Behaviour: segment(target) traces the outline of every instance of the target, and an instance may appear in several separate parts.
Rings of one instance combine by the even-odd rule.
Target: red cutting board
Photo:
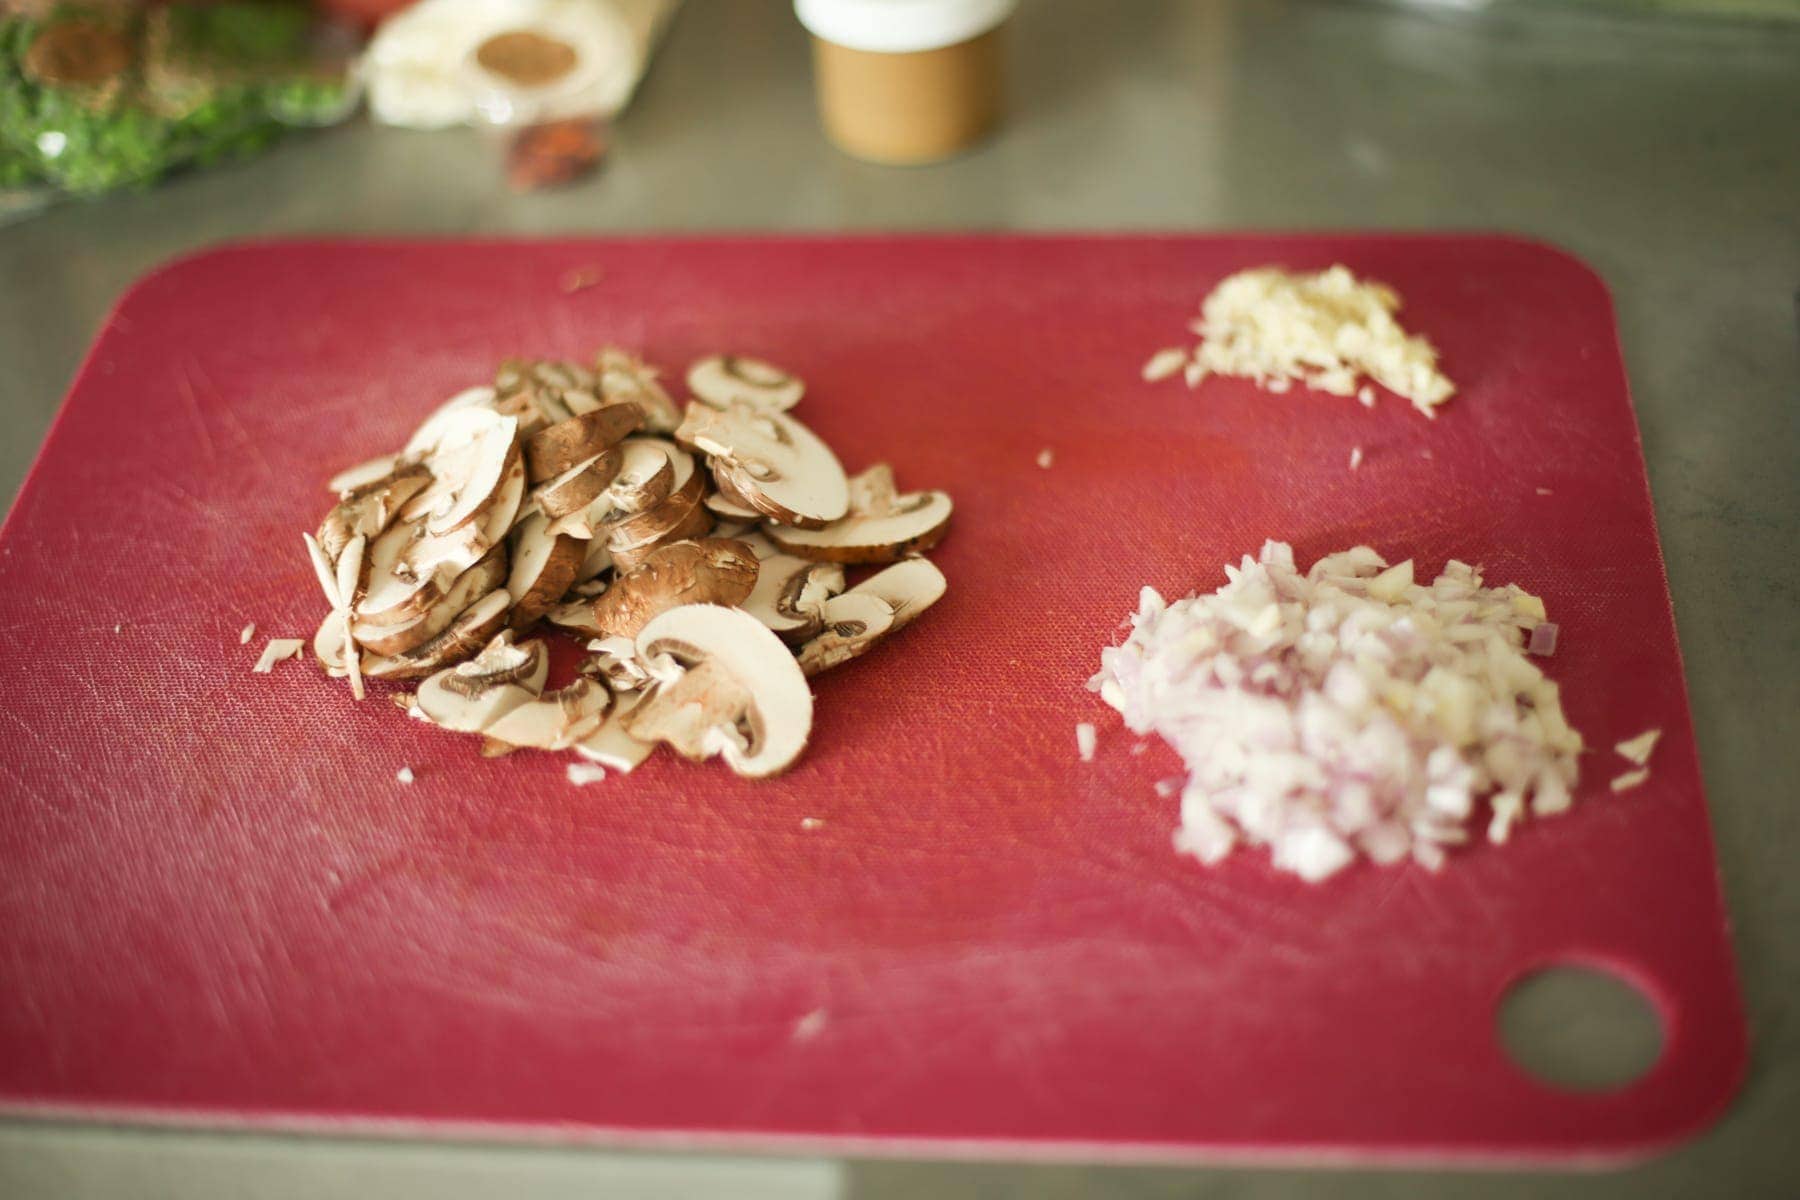
[[[1527,1161],[1620,1158],[1669,1145],[1715,1120],[1742,1076],[1745,1037],[1665,581],[1608,298],[1593,272],[1552,248],[1497,236],[636,239],[517,243],[319,241],[233,247],[176,262],[132,288],[105,327],[0,538],[0,1097],[9,1112],[199,1123],[897,1152]],[[400,441],[424,412],[510,354],[584,355],[609,340],[675,365],[720,348],[772,357],[809,381],[801,413],[854,468],[887,457],[905,483],[954,493],[946,600],[881,651],[819,679],[814,743],[796,770],[763,784],[659,757],[630,777],[572,788],[560,757],[477,758],[472,741],[405,720],[380,693],[361,705],[303,661],[251,675],[263,637],[310,634],[323,609],[298,536],[324,513],[328,473]],[[1564,636],[1550,668],[1590,745],[1576,811],[1460,856],[1444,874],[1362,866],[1310,887],[1248,851],[1211,870],[1171,851],[1177,806],[1152,790],[1177,764],[1160,744],[1144,754],[1083,685],[1146,582],[1173,596],[1222,583],[1221,563],[1287,538],[1303,561],[1363,541],[1433,574],[1452,555],[1543,595]],[[1197,391],[1138,379],[1151,351],[1180,341],[1202,295],[1232,270],[1339,263],[1396,286],[1463,391],[1434,422],[1385,394],[1378,407],[1217,379]],[[1651,994],[1669,1030],[1664,1058],[1635,1085],[1600,1095],[1555,1092],[1512,1067],[1493,1033],[1497,998],[1522,972],[1569,959],[1612,965]],[[1614,741],[1654,725],[1665,731],[1645,787],[1613,797]],[[1100,725],[1098,760],[1078,762],[1073,729]],[[562,280],[594,268],[599,284],[568,294]]]

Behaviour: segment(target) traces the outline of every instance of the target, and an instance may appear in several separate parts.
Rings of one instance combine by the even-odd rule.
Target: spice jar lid
[[[850,49],[882,53],[909,53],[951,46],[986,33],[1005,20],[1017,6],[1017,0],[795,0],[795,11],[802,24],[818,38]]]

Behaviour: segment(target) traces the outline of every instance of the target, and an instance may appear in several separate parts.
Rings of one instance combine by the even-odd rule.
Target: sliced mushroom
[[[422,455],[435,450],[445,433],[455,428],[458,419],[455,414],[471,409],[491,409],[496,399],[495,389],[488,387],[476,387],[459,392],[430,414],[420,425],[405,445],[402,453],[408,456]]]
[[[644,762],[655,749],[655,743],[639,741],[623,732],[623,721],[641,701],[641,696],[616,696],[614,706],[599,727],[574,743],[571,748],[582,758],[622,773],[628,773]]]
[[[861,655],[881,639],[898,631],[943,596],[947,583],[940,569],[925,559],[915,557],[885,568],[824,605],[825,629],[797,653],[803,671],[809,676]]]
[[[732,355],[713,355],[691,364],[687,374],[687,383],[695,398],[715,408],[726,408],[742,403],[763,411],[784,411],[792,408],[803,397],[804,383],[777,366],[755,358]]]
[[[333,609],[323,620],[315,633],[312,646],[315,659],[327,675],[336,678],[342,678],[348,674],[344,653],[346,646],[345,613],[340,609]],[[360,660],[361,669],[366,670],[374,656],[362,654]]]
[[[801,669],[808,677],[865,654],[875,643],[892,630],[894,614],[892,607],[880,597],[852,590],[824,602],[822,614],[823,627],[820,633],[800,647],[797,657]]]
[[[655,617],[678,606],[696,604],[737,605],[752,593],[758,576],[758,562],[745,544],[721,539],[703,539],[695,541],[679,541],[658,547],[641,564],[618,577],[604,594],[593,602],[594,623],[604,636],[633,638]]]
[[[706,527],[710,528],[711,518],[703,504],[704,476],[691,468],[691,459],[689,472],[685,481],[665,499],[645,511],[613,521],[606,526],[606,540],[617,561],[624,554],[643,550],[654,543],[671,540],[676,536],[693,536],[686,533],[676,535],[676,531],[693,526],[695,511],[706,519]]]
[[[599,728],[611,704],[611,693],[602,683],[581,677],[563,688],[513,708],[481,730],[488,739],[511,747],[550,750],[566,749]]]
[[[394,454],[374,458],[345,469],[329,479],[326,485],[328,490],[344,498],[351,492],[383,479],[394,473],[407,460],[404,455]]]
[[[475,658],[437,672],[422,682],[410,705],[425,719],[445,729],[460,732],[480,732],[511,711],[536,699],[543,689],[548,669],[548,654],[541,640],[515,645],[507,632],[496,636]]]
[[[586,598],[555,605],[544,614],[544,619],[560,628],[593,637],[602,635],[594,620],[592,605]]]
[[[886,602],[894,612],[890,632],[897,631],[939,600],[947,591],[947,582],[941,570],[922,557],[904,560],[875,573],[852,588],[852,592],[875,596]]]
[[[364,535],[372,539],[392,523],[409,500],[432,482],[432,475],[424,463],[409,462],[396,466],[384,475],[342,491],[340,501],[326,517],[317,534],[318,541],[329,561],[336,562],[345,547],[355,536]]]
[[[760,569],[754,590],[740,606],[789,644],[804,642],[822,629],[825,602],[845,589],[845,578],[842,566],[834,563],[819,563],[781,554],[759,555]]]
[[[714,473],[728,483],[736,496],[758,511],[786,524],[815,528],[837,520],[849,511],[848,483],[840,463],[827,445],[808,429],[783,413],[757,410],[741,403],[723,411],[691,403],[676,438],[680,444],[702,451],[713,459]]]
[[[933,548],[945,535],[952,511],[951,499],[944,492],[928,491],[897,495],[892,470],[887,464],[877,464],[850,480],[849,515],[820,529],[789,528],[777,523],[768,527],[768,537],[784,551],[804,558],[850,563],[890,563]]]
[[[581,513],[605,492],[619,469],[622,455],[616,447],[581,462],[537,489],[533,498],[542,512],[553,520]]]
[[[560,601],[576,581],[587,555],[590,544],[576,537],[549,533],[549,520],[540,512],[525,520],[511,535],[511,568],[505,586],[514,599],[510,621],[515,631],[529,626]]]
[[[607,404],[628,403],[638,408],[644,416],[644,428],[653,433],[670,433],[680,424],[681,411],[658,381],[659,372],[634,354],[616,347],[606,347],[599,352],[596,363],[601,393]]]
[[[513,358],[502,361],[496,373],[495,385],[503,395],[533,383],[559,392],[569,390],[592,390],[596,383],[594,374],[579,364],[562,360],[546,359],[539,360]]]
[[[733,491],[728,491],[726,486],[715,477],[715,485],[719,488],[705,497],[704,502],[708,509],[721,518],[738,522],[759,523],[763,518],[763,514],[751,506],[737,499]]]
[[[491,592],[459,615],[443,633],[406,654],[378,658],[371,664],[365,659],[364,674],[371,678],[400,680],[422,678],[473,655],[504,627],[510,602],[510,595],[502,589]]]
[[[575,587],[579,588],[592,585],[613,566],[609,550],[601,539],[591,539],[586,545],[584,557],[575,579]]]
[[[804,677],[788,648],[756,619],[740,610],[710,605],[690,605],[670,610],[650,622],[637,636],[637,658],[648,663],[668,657],[670,676],[659,680],[620,725],[623,732],[638,741],[664,741],[688,758],[723,757],[734,772],[746,777],[766,777],[789,767],[803,749],[811,729],[813,701]]]
[[[414,620],[444,597],[452,582],[487,552],[469,547],[466,537],[434,540],[426,536],[421,522],[397,523],[373,541],[366,553],[363,595],[354,608],[356,620],[373,625],[400,625]]]
[[[582,665],[582,673],[603,679],[615,693],[631,693],[644,687],[652,680],[648,665],[637,659],[635,638],[596,635],[586,644],[591,656]],[[589,623],[592,628],[591,608],[589,608]]]
[[[533,483],[549,480],[611,449],[643,423],[641,411],[630,404],[614,404],[593,409],[546,428],[526,438],[523,447],[529,474]]]
[[[571,419],[574,414],[563,402],[559,393],[542,385],[528,384],[523,388],[497,400],[493,410],[518,421],[521,437],[531,437],[554,425]]]
[[[394,625],[381,625],[354,619],[350,625],[351,634],[362,647],[378,655],[391,656],[403,654],[421,646],[439,635],[470,605],[507,582],[507,556],[504,547],[495,547],[484,557],[454,580],[441,598],[412,620]]]
[[[660,547],[674,542],[704,537],[710,533],[714,525],[712,514],[696,499],[687,509],[675,518],[675,523],[664,530],[640,541],[625,545],[609,540],[608,547],[616,570],[622,572],[630,571],[642,563]]]
[[[472,409],[470,415],[483,414],[488,419],[472,432],[467,442],[440,449],[427,461],[434,475],[434,485],[446,484],[444,491],[436,498],[427,521],[428,531],[435,534],[447,533],[486,515],[499,501],[511,469],[519,462],[518,423],[514,418]],[[507,514],[505,525],[510,525],[512,513]]]
[[[586,538],[596,537],[605,525],[645,511],[666,499],[686,474],[677,479],[678,472],[691,472],[692,458],[677,447],[659,438],[626,438],[617,448],[622,457],[617,471],[607,489],[583,511],[558,518],[555,530]]]

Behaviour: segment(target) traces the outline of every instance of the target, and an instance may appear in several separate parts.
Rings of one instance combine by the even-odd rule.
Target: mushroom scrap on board
[[[686,373],[693,401],[678,406],[653,368],[626,351],[607,347],[590,368],[572,362],[507,360],[491,384],[461,391],[428,415],[399,452],[348,468],[327,483],[338,499],[306,547],[330,609],[312,640],[313,655],[329,676],[348,676],[359,699],[366,680],[418,681],[417,691],[394,698],[412,717],[479,738],[482,755],[565,750],[622,773],[636,767],[661,743],[690,760],[718,757],[746,778],[772,775],[793,764],[807,744],[814,710],[808,677],[868,652],[943,596],[946,579],[925,557],[946,533],[953,505],[942,491],[900,492],[886,462],[849,477],[830,447],[788,413],[806,393],[803,381],[762,360],[721,354],[699,360]],[[544,640],[527,636],[541,624],[584,638],[589,653],[573,683],[547,692],[550,656]],[[881,567],[852,586],[848,569]]]

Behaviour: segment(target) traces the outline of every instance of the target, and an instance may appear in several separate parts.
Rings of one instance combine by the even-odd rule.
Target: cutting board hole
[[[1517,979],[1504,993],[1497,1012],[1498,1035],[1508,1055],[1524,1071],[1546,1084],[1569,1091],[1592,1092],[1620,1089],[1645,1075],[1660,1058],[1664,1043],[1664,1028],[1651,1001],[1636,985],[1611,972],[1588,966],[1558,965],[1534,971]]]

